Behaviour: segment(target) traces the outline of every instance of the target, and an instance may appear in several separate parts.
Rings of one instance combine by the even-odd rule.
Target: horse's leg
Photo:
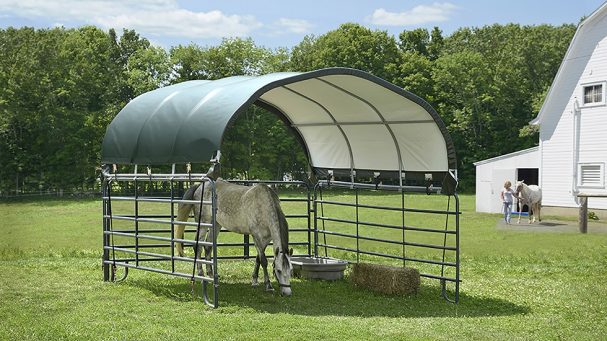
[[[532,219],[535,212],[534,213],[533,204],[531,203],[529,203],[528,208],[529,208],[528,215],[528,223],[531,224],[532,224]]]
[[[178,209],[178,215],[176,220],[185,222],[188,220],[190,212],[194,206],[190,204],[179,204]],[[179,239],[183,239],[184,235],[185,225],[179,224],[175,226],[174,238]],[[175,243],[177,252],[180,257],[184,256],[183,244],[180,242]]]
[[[521,214],[522,209],[524,205],[519,199],[518,202],[518,208],[517,206],[518,213],[518,217],[517,224],[520,224]]]
[[[260,257],[258,254],[255,259],[255,263],[254,268],[252,275],[252,286],[256,287],[257,285],[258,287],[258,279],[260,263]]]
[[[206,227],[200,226],[200,230],[198,232],[198,241],[205,241],[206,239],[207,232],[208,232]],[[194,245],[195,254],[195,258],[196,260],[201,259],[202,246],[198,245]],[[204,274],[202,266],[202,263],[198,262],[197,261],[196,267],[197,265],[198,273],[201,276],[205,275]],[[208,268],[207,266],[207,270],[208,272]]]
[[[267,258],[265,254],[265,246],[260,255],[260,263],[263,269],[264,275],[264,279],[265,287],[266,291],[274,291],[274,289],[271,284],[267,268],[268,262]]]
[[[267,268],[268,262],[267,258],[265,254],[265,250],[267,246],[267,242],[260,240],[253,235],[255,243],[257,250],[259,260],[259,264],[263,268],[265,289],[268,291],[272,291],[274,290],[271,284],[270,279]],[[254,270],[253,277],[252,281],[256,281],[256,277],[258,268],[257,259],[256,264]]]
[[[179,203],[178,208],[177,221],[187,222],[189,218],[191,212],[194,208],[194,204]],[[189,188],[186,192],[183,197],[184,200],[192,200],[196,196],[196,192],[200,185],[194,185]],[[185,225],[181,224],[177,224],[175,228],[174,234],[174,238],[179,239],[183,239],[184,235]],[[174,244],[179,256],[183,258],[184,254],[183,243],[179,242]]]
[[[517,220],[517,224],[520,224],[521,216],[521,211],[519,211],[523,208],[519,208],[518,218]]]
[[[207,235],[205,239],[206,242],[212,243],[215,237],[215,235],[219,233],[221,229],[221,225],[220,224],[216,222],[215,227],[215,229],[209,229],[209,233]],[[212,246],[206,246],[204,247],[205,251],[205,260],[210,261],[212,253]],[[206,266],[208,276],[212,276],[214,272],[212,266],[209,262]]]
[[[538,221],[541,222],[541,202],[538,202],[537,205],[537,211]]]

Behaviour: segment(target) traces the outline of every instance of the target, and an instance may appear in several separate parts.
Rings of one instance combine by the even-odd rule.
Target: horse
[[[536,185],[528,185],[523,182],[525,181],[518,181],[516,184],[516,189],[515,191],[517,196],[521,200],[521,204],[526,203],[529,208],[529,223],[535,222],[536,216],[541,223],[541,213],[540,215],[541,208],[542,192],[540,187]],[[518,223],[520,223],[520,213],[519,215]]]
[[[258,286],[258,280],[259,266],[263,267],[265,287],[267,291],[274,291],[267,270],[268,261],[264,251],[272,240],[274,249],[273,272],[280,288],[282,296],[291,296],[290,278],[292,271],[292,266],[291,262],[292,250],[288,250],[288,225],[277,195],[273,190],[266,185],[260,184],[250,187],[235,184],[219,179],[215,183],[215,189],[217,197],[216,226],[214,230],[201,225],[198,234],[198,240],[213,240],[214,234],[218,234],[222,226],[229,231],[252,236],[257,252],[252,278],[252,286]],[[204,222],[211,222],[211,205],[203,205],[201,213],[199,204],[179,203],[177,221],[186,223],[193,209],[195,219]],[[196,184],[189,188],[183,196],[183,200],[195,200],[200,201],[202,195],[205,201],[211,201],[211,188]],[[183,239],[185,226],[178,223],[175,232],[175,238]],[[177,254],[183,258],[184,254],[182,243],[176,243]],[[205,247],[205,257],[209,259],[211,247]],[[198,262],[198,273],[203,275],[202,265]],[[195,248],[196,258],[200,258],[200,248]],[[207,264],[207,272],[212,273],[212,267]]]

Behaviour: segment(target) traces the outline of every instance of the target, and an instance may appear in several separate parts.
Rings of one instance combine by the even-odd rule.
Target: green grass
[[[443,301],[436,281],[423,279],[419,294],[405,297],[382,295],[354,287],[346,280],[334,282],[293,279],[293,297],[286,298],[249,286],[252,261],[221,261],[220,308],[212,309],[204,305],[199,296],[193,301],[188,280],[139,271],[131,271],[126,281],[119,283],[103,283],[101,269],[101,203],[95,200],[73,201],[65,200],[0,203],[0,339],[138,339],[400,339],[558,339],[599,340],[607,336],[607,233],[580,234],[495,229],[499,215],[474,213],[474,195],[461,197],[461,244],[462,278],[460,303],[456,305]],[[440,196],[406,196],[407,206],[444,208],[445,204]],[[400,195],[380,195],[369,193],[360,198],[365,203],[400,205]],[[426,227],[444,228],[444,219],[407,215],[407,223]],[[398,223],[403,216],[368,211],[359,213],[364,220],[381,219],[387,223]],[[334,216],[352,217],[353,211],[325,207]],[[350,201],[354,198],[338,192],[325,194],[330,198]],[[327,228],[345,231],[348,227],[335,224]],[[364,248],[375,249],[381,246],[364,242]],[[236,238],[225,233],[219,240]],[[391,236],[398,241],[400,231]],[[421,240],[426,237],[410,235]]]

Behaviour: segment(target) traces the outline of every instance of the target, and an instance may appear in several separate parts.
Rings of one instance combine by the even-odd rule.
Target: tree
[[[481,28],[462,28],[444,40],[441,55],[436,61],[433,73],[437,108],[446,122],[456,145],[464,187],[472,188],[474,177],[472,162],[530,147],[537,143],[536,134],[526,132],[521,139],[519,131],[537,114],[537,102],[552,80],[573,33],[572,27],[568,25],[557,27],[544,25],[536,26],[523,26],[511,24],[486,26]]]
[[[294,173],[301,174],[306,168],[306,158],[294,137],[280,119],[273,114],[259,107],[252,106],[239,116],[227,130],[222,145],[222,168],[225,176],[242,178],[281,179],[284,173]],[[203,47],[195,45],[173,47],[170,52],[174,70],[173,83],[194,79],[218,79],[232,76],[249,75],[259,75],[287,70],[289,55],[286,49],[272,49],[256,46],[251,39],[224,39],[219,46]]]
[[[428,47],[430,40],[430,34],[426,29],[422,28],[418,28],[410,31],[405,30],[399,34],[400,43],[399,45],[401,50],[405,52],[413,53],[417,53],[424,56],[428,56]]]
[[[316,38],[309,36],[293,49],[293,56],[291,68],[298,71],[306,71],[330,67],[349,67],[369,72],[381,78],[392,79],[399,62],[398,49],[394,38],[388,35],[386,31],[374,31],[357,24],[350,23],[341,25],[338,29],[329,32]]]
[[[400,65],[398,65],[398,73],[392,80],[393,83],[417,95],[431,103],[432,103],[435,97],[434,88],[434,80],[432,74],[434,66],[433,62],[426,57],[416,52],[402,52],[400,57],[401,61]]]
[[[430,60],[434,60],[440,57],[444,44],[444,39],[442,35],[442,31],[438,27],[434,27],[430,34],[430,41],[427,48],[428,52],[428,56]]]
[[[470,189],[474,182],[472,162],[529,147],[537,143],[537,132],[527,126],[537,113],[575,30],[575,25],[549,26],[494,25],[477,28],[461,28],[445,38],[439,28],[402,31],[397,40],[383,31],[372,30],[357,24],[348,23],[319,36],[307,36],[289,52],[285,48],[269,49],[257,45],[250,39],[225,39],[217,46],[179,45],[167,51],[152,44],[133,30],[123,30],[121,36],[113,29],[106,32],[91,26],[74,29],[56,28],[52,29],[14,28],[0,29],[0,189],[1,193],[51,189],[84,189],[93,188],[99,159],[101,142],[107,126],[124,105],[140,94],[166,85],[194,79],[216,79],[238,75],[258,75],[280,71],[308,71],[328,67],[350,67],[369,72],[394,83],[424,98],[435,107],[447,125],[456,146],[463,189]],[[224,169],[227,175],[260,178],[279,178],[286,172],[302,175],[306,169],[306,157],[287,126],[270,112],[258,107],[251,107],[233,122],[224,139]]]
[[[101,143],[107,125],[122,107],[139,92],[148,90],[162,83],[168,73],[166,55],[132,31],[125,31],[119,42],[114,31],[105,32],[90,25],[77,29],[67,29],[61,28],[37,30],[29,28],[0,30],[0,57],[0,74],[3,90],[0,95],[0,161],[3,165],[0,169],[0,191],[5,192],[13,188],[17,193],[22,191],[63,189],[68,190],[93,188],[95,181]]]
[[[171,49],[170,54],[174,70],[173,84],[187,80],[200,79],[218,79],[231,76],[242,75],[258,75],[280,71],[285,71],[288,60],[288,52],[284,49],[273,50],[256,46],[252,39],[231,38],[224,39],[220,45],[209,47],[202,47],[192,44],[186,46],[180,45]]]

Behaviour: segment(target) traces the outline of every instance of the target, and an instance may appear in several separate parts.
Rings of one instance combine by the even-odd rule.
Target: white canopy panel
[[[418,172],[445,171],[455,168],[453,164],[450,168],[446,139],[437,122],[438,115],[433,115],[427,109],[431,107],[415,96],[406,97],[371,80],[347,75],[330,75],[295,82],[272,89],[261,96],[260,100],[275,108],[286,116],[293,128],[301,134],[308,148],[312,165],[317,168],[386,171],[414,171]]]

